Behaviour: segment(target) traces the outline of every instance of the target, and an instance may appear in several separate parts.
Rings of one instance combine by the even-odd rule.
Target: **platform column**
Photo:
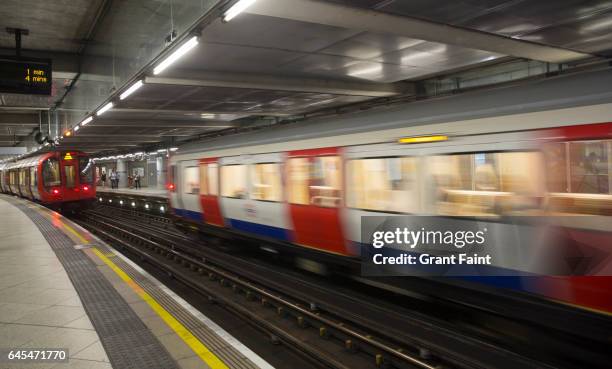
[[[157,188],[161,190],[165,188],[166,183],[167,165],[167,161],[165,157],[161,156],[156,158],[156,162],[157,182]]]
[[[119,175],[119,181],[118,186],[119,188],[123,188],[127,187],[127,168],[125,160],[121,159],[118,159],[117,162],[116,170]]]

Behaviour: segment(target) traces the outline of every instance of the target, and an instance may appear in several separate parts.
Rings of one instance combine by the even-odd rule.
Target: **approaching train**
[[[62,210],[76,210],[88,207],[95,201],[96,189],[94,177],[93,164],[87,154],[76,151],[62,152],[54,151],[30,157],[0,165],[0,185],[2,192],[20,196],[40,203],[46,206]]]
[[[226,137],[182,147],[170,160],[171,182],[169,196],[173,213],[178,217],[206,227],[221,227],[266,241],[266,248],[294,250],[303,266],[312,267],[360,255],[360,217],[370,215],[423,214],[442,216],[470,216],[474,221],[503,223],[506,216],[523,215],[549,215],[572,216],[571,235],[579,242],[602,253],[601,277],[482,278],[479,282],[501,286],[600,312],[612,313],[611,268],[612,222],[612,123],[607,123],[612,116],[612,104],[595,105],[458,120],[441,119],[439,123],[423,125],[399,108],[327,120],[308,121],[278,128]],[[512,253],[513,244],[506,251]]]

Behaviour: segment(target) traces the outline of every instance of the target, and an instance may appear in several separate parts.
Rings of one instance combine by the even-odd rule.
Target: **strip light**
[[[113,107],[113,103],[111,102],[109,102],[97,111],[96,114],[98,116],[102,115],[104,113]]]
[[[91,116],[89,116],[80,123],[81,126],[84,126],[91,122],[93,119],[93,117]]]
[[[182,45],[175,51],[158,65],[153,69],[153,74],[156,75],[160,73],[180,58],[192,49],[198,44],[198,36],[194,36]]]
[[[125,99],[136,91],[143,86],[143,82],[144,81],[140,80],[136,82],[130,87],[120,95],[120,100],[124,100]]]
[[[74,132],[75,132],[79,130],[81,128],[79,127],[81,126],[77,125],[73,128]]]
[[[244,11],[246,9],[253,4],[257,0],[239,0],[238,2],[234,4],[231,8],[226,11],[223,16],[223,20],[224,22],[228,22]]]

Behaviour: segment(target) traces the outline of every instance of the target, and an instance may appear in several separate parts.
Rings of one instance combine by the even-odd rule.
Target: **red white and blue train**
[[[63,210],[68,209],[80,209],[88,207],[95,201],[96,189],[93,169],[94,165],[87,154],[77,151],[54,151],[0,164],[0,185],[2,192],[24,197],[50,207]]]
[[[563,225],[577,241],[601,252],[600,276],[577,277],[493,278],[478,281],[507,287],[555,301],[612,314],[611,268],[612,226],[612,125],[612,103],[601,104],[464,119],[451,119],[443,116],[433,123],[411,119],[400,110],[389,109],[328,120],[324,119],[225,137],[184,146],[170,159],[169,197],[174,216],[210,229],[217,227],[265,241],[267,248],[288,249],[298,253],[303,266],[315,266],[360,257],[360,217],[368,215],[417,214],[473,217],[474,221],[502,223],[506,215],[549,215],[574,216],[571,225]],[[495,260],[512,260],[502,255]],[[516,252],[510,244],[507,253]],[[495,265],[501,269],[513,265]]]

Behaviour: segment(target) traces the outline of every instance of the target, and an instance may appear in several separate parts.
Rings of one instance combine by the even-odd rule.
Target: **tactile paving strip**
[[[30,218],[42,233],[64,267],[78,294],[89,317],[99,336],[114,369],[172,369],[179,368],[166,349],[155,337],[98,269],[94,262],[81,251],[74,248],[75,243],[68,236],[52,225],[50,221],[35,210],[20,202],[8,200]]]
[[[187,328],[195,336],[202,342],[206,344],[207,348],[232,369],[257,369],[258,366],[242,354],[209,327],[201,322],[198,318],[194,316],[175,300],[169,296],[157,286],[127,263],[120,259],[117,259],[113,261],[151,296]]]

